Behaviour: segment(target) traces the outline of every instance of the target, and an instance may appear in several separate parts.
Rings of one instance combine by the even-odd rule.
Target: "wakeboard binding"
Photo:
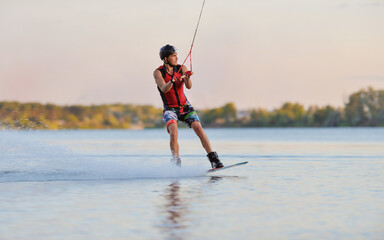
[[[212,168],[213,169],[217,168],[221,168],[225,166],[221,163],[221,162],[217,153],[215,152],[210,152],[207,156],[211,164]]]

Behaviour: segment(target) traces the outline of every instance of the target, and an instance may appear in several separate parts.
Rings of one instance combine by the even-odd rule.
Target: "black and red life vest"
[[[157,87],[160,93],[162,100],[163,100],[164,108],[169,108],[180,107],[186,104],[187,103],[187,99],[184,93],[184,89],[183,85],[184,85],[182,81],[178,81],[173,84],[172,89],[170,89],[167,93],[163,93],[160,89],[161,88]],[[161,66],[157,68],[161,73],[166,83],[167,83],[172,80],[173,76],[167,73],[165,66]],[[173,68],[174,73],[178,72],[182,65],[178,65]],[[183,74],[182,69],[179,73]]]

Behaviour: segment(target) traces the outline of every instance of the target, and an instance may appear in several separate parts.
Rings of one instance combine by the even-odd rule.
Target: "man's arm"
[[[192,81],[191,81],[190,77],[189,77],[186,75],[183,76],[183,81],[186,87],[186,88],[191,89],[192,85]],[[188,70],[184,65],[182,68],[182,72],[184,73],[188,71]],[[190,74],[193,75],[193,72]]]
[[[159,70],[155,70],[153,76],[154,74],[155,81],[160,90],[164,93],[166,93],[172,88],[173,84],[170,80],[168,83],[165,83],[165,81],[163,77],[162,76],[161,72]]]

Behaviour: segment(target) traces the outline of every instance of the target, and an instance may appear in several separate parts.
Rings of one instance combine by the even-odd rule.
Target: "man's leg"
[[[202,144],[208,155],[207,156],[210,162],[211,162],[212,168],[219,168],[223,167],[223,164],[221,162],[217,153],[212,151],[212,148],[210,144],[209,140],[204,131],[199,121],[195,121],[191,123],[191,126],[197,135],[200,139]]]
[[[212,149],[208,138],[199,121],[196,121],[192,122],[191,126],[195,132],[198,137],[199,137],[202,144],[207,153],[207,154],[213,151],[212,150]]]
[[[173,111],[172,110],[168,110],[164,112],[163,116],[163,120],[166,124],[166,126],[167,130],[170,135],[170,147],[172,155],[172,157],[171,162],[172,162],[179,166],[181,165],[181,162],[179,156],[178,134],[178,130],[177,125],[178,118],[177,114]]]
[[[179,159],[179,152],[178,135],[178,130],[177,123],[175,122],[172,123],[167,126],[170,136],[170,147],[172,154],[173,159]]]

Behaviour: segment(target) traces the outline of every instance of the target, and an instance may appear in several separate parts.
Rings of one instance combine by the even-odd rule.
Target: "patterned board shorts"
[[[175,123],[177,123],[179,120],[185,122],[191,129],[191,126],[192,122],[197,121],[201,122],[197,114],[194,110],[192,106],[188,101],[182,108],[165,108],[163,112],[163,120],[166,124],[167,128],[168,133],[169,132],[168,128],[170,124]]]

